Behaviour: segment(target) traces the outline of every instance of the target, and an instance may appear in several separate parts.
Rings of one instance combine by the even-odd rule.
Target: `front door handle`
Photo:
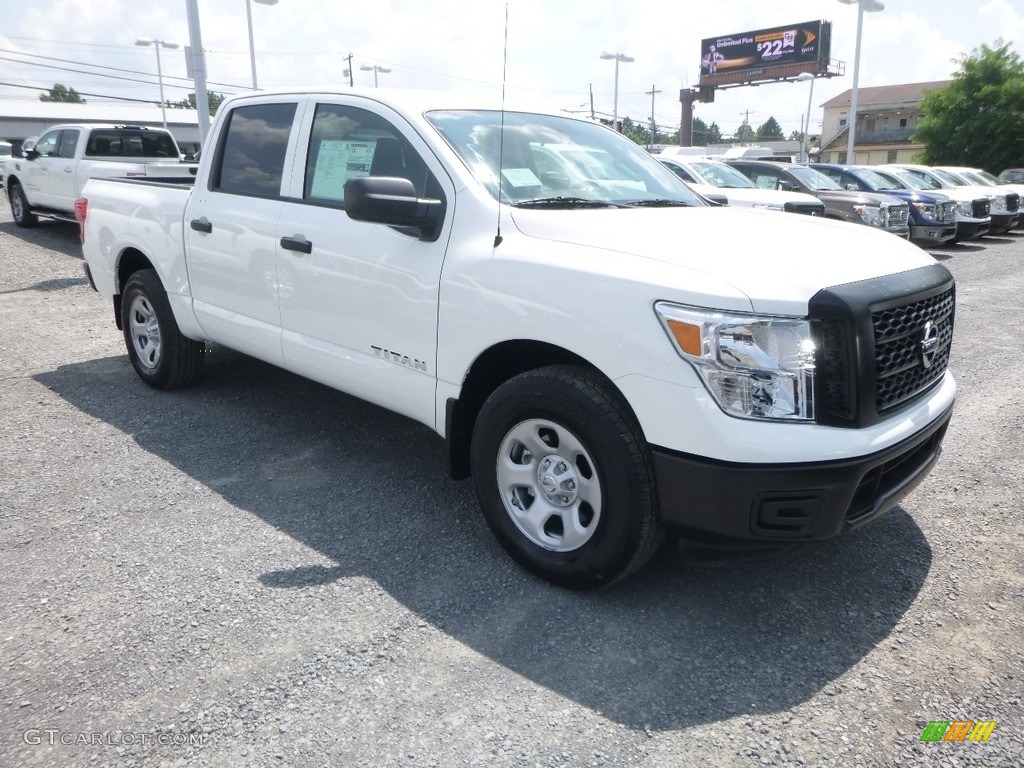
[[[282,237],[280,241],[281,247],[287,250],[299,252],[307,254],[311,254],[312,248],[312,243],[305,238],[304,235],[296,234],[291,237]]]
[[[212,224],[205,216],[198,219],[194,219],[190,221],[190,228],[198,232],[208,233],[212,233]]]

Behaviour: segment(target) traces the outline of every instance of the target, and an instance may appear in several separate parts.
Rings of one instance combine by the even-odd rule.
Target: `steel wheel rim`
[[[532,543],[546,550],[563,553],[574,551],[587,544],[596,532],[602,512],[602,491],[596,464],[580,439],[565,426],[544,419],[530,419],[517,424],[507,433],[500,446],[496,466],[498,491],[506,512],[521,533]]]
[[[20,220],[24,215],[24,208],[21,197],[16,189],[11,189],[11,201],[13,214],[16,220]]]
[[[158,321],[149,299],[142,295],[138,295],[132,300],[129,310],[129,329],[132,343],[137,359],[142,366],[149,370],[155,369],[160,362],[162,350],[160,329]]]

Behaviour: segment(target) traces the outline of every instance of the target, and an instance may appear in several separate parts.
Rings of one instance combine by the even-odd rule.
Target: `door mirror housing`
[[[33,148],[28,150],[24,152],[24,158],[30,161],[34,160],[40,156],[39,152]]]
[[[344,195],[346,213],[352,220],[383,224],[404,229],[414,229],[422,241],[435,241],[439,238],[444,216],[444,203],[440,200],[419,198],[412,182],[406,178],[392,177],[363,176],[349,179],[345,184]]]

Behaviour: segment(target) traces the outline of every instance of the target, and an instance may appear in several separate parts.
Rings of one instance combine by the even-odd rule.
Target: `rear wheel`
[[[472,442],[473,478],[480,504],[490,527],[509,554],[528,570],[558,585],[580,590],[610,584],[640,568],[656,551],[664,536],[657,517],[657,498],[649,450],[634,417],[609,382],[589,370],[573,366],[556,366],[524,373],[503,384],[488,398],[477,419]]]
[[[38,217],[31,212],[30,206],[22,187],[18,182],[14,182],[9,189],[9,200],[14,221],[20,227],[35,227],[38,223]]]
[[[202,343],[187,338],[180,333],[164,289],[154,270],[148,269],[135,272],[126,283],[121,306],[123,332],[129,357],[139,376],[149,385],[158,389],[172,389],[187,386],[199,377],[202,367]]]

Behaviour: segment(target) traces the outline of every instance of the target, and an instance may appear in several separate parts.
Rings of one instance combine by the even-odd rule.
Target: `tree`
[[[784,135],[781,127],[772,115],[756,130],[756,137],[760,140],[776,140],[783,139]]]
[[[704,146],[722,143],[722,138],[721,131],[717,123],[712,122],[709,127],[701,118],[695,117],[693,124],[693,144],[696,146]]]
[[[920,104],[924,116],[916,128],[914,139],[923,143],[925,148],[918,158],[925,164],[981,167],[995,172],[1019,164],[1024,143],[1024,64],[1016,53],[1010,51],[1010,45],[998,40],[993,48],[985,45],[960,59],[960,67],[949,86],[926,92]]]
[[[55,83],[54,87],[49,90],[48,94],[39,94],[40,101],[47,102],[82,103],[86,101],[77,93],[73,87],[69,89],[64,85],[60,83]]]
[[[803,141],[804,134],[801,131],[795,130],[791,132],[788,138],[789,141]]]
[[[757,135],[754,130],[749,124],[748,122],[744,121],[735,133],[735,140],[741,142],[750,142],[757,138]]]
[[[185,100],[177,102],[167,102],[167,106],[171,108],[190,109],[196,109],[197,100],[195,92],[190,92]],[[219,94],[213,91],[207,91],[210,116],[215,115],[220,105],[227,97],[223,94]]]

